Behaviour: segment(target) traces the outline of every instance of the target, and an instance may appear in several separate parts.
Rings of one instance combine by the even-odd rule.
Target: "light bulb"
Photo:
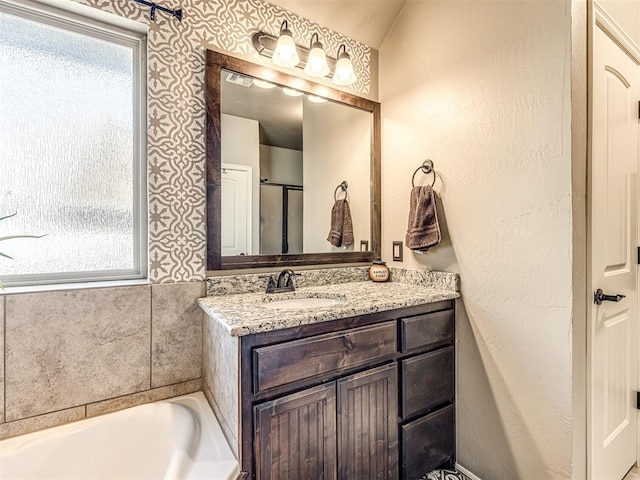
[[[304,93],[294,89],[286,87],[283,87],[283,93],[284,93],[289,96],[296,97],[304,95]]]
[[[284,21],[280,31],[280,35],[277,41],[275,49],[272,56],[272,61],[277,65],[284,67],[295,67],[300,61],[292,34],[290,30],[286,28],[287,22]]]
[[[260,88],[267,89],[271,89],[276,87],[276,85],[270,82],[264,80],[258,79],[253,79],[253,81],[254,85]]]
[[[308,57],[308,59],[304,70],[307,75],[314,77],[325,77],[330,71],[327,61],[326,56],[321,43],[317,39],[317,34],[313,34],[312,39],[316,36],[316,41],[312,42]]]
[[[318,96],[312,95],[308,95],[308,100],[314,103],[323,103],[327,102],[327,99]]]
[[[350,57],[346,52],[346,47],[342,44],[338,51],[340,52],[340,48],[345,48],[338,56],[332,81],[335,85],[345,86],[353,84],[357,80]]]

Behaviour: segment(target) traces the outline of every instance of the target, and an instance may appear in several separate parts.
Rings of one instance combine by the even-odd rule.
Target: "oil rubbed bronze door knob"
[[[604,301],[619,302],[626,296],[621,294],[611,295],[604,294],[604,293],[601,289],[597,289],[594,295],[594,304],[601,305]]]

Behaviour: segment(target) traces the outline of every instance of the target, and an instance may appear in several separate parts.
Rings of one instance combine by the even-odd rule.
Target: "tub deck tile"
[[[60,411],[0,424],[0,440],[7,438],[25,434],[64,424],[79,420],[85,418],[85,406],[81,406]]]
[[[87,417],[91,417],[108,413],[143,404],[200,391],[202,386],[201,378],[176,384],[149,390],[121,397],[111,399],[89,404],[86,406],[87,412]]]

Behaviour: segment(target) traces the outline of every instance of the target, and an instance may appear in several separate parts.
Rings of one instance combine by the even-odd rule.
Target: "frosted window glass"
[[[134,165],[134,53],[133,48],[9,14],[0,13],[0,216],[17,212],[16,217],[0,222],[0,236],[12,234],[46,234],[44,238],[11,240],[0,243],[0,251],[12,256],[14,260],[0,259],[0,280],[9,275],[130,270],[137,268],[137,213],[134,209],[135,182]]]

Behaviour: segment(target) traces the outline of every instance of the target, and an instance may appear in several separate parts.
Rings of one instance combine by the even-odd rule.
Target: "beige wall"
[[[587,294],[587,146],[588,131],[587,126],[588,105],[587,100],[587,3],[580,0],[574,0],[572,4],[572,59],[571,63],[572,137],[572,196],[573,244],[572,249],[573,269],[572,362],[572,413],[572,478],[578,480],[587,479],[587,427],[586,423],[587,401],[586,378]]]
[[[405,251],[404,267],[440,269],[461,272],[463,300],[458,317],[457,402],[458,462],[484,479],[544,479],[567,478],[571,475],[572,407],[572,295],[571,110],[571,10],[569,1],[408,1],[380,51],[380,96],[382,105],[383,173],[383,258],[391,260],[391,241],[405,236],[411,175],[425,158],[433,158],[438,177],[439,214],[445,231],[442,244],[422,257]]]
[[[304,226],[303,230],[304,252],[359,251],[361,239],[368,241],[371,248],[370,227],[371,198],[370,191],[371,126],[371,113],[330,102],[319,104],[314,104],[305,99],[303,119]],[[334,247],[327,240],[330,227],[335,188],[344,180],[348,182],[348,196],[354,231],[354,245],[347,247]],[[338,190],[338,198],[345,198],[343,193]]]
[[[292,185],[303,185],[303,152],[299,150],[295,150],[265,145],[260,145],[260,178],[267,178],[270,183],[276,183]]]

